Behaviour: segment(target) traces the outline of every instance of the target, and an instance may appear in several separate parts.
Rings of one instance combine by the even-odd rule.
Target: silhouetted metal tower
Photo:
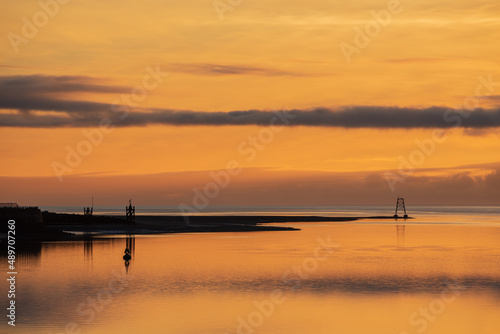
[[[126,219],[131,222],[135,223],[135,206],[132,206],[131,203],[131,198],[129,201],[129,205],[130,206],[126,207]]]
[[[408,214],[407,216],[405,205],[404,198],[402,198],[398,197],[397,200],[396,206],[395,213],[393,217],[396,218],[398,218],[398,210],[400,211],[404,211],[404,215],[403,218],[408,218]]]

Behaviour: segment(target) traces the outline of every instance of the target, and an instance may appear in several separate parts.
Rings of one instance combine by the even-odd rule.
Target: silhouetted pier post
[[[92,198],[92,206],[90,207],[84,207],[84,215],[87,216],[92,216],[93,214],[93,195]]]

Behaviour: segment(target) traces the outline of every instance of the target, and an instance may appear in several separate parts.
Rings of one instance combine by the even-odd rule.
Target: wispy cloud
[[[479,98],[489,100],[500,101],[500,95],[491,95],[489,96],[482,96]]]
[[[60,76],[38,75],[29,75],[27,76],[6,76],[0,77],[0,99],[4,99],[7,95],[21,93],[28,96],[43,95],[50,93],[63,92],[86,92],[109,93],[118,93],[130,91],[129,87],[123,87],[104,85],[95,83],[105,80],[84,76]]]
[[[384,60],[384,62],[389,63],[394,63],[398,64],[399,63],[403,64],[408,63],[423,63],[436,62],[449,61],[453,59],[449,58],[443,58],[423,57],[417,57],[413,58],[398,58],[388,59]]]
[[[24,66],[20,66],[10,65],[6,65],[0,64],[0,67],[5,68],[27,68]]]
[[[187,73],[195,75],[212,75],[216,76],[223,75],[245,75],[268,76],[298,76],[303,74],[283,70],[266,68],[254,66],[230,65],[226,65],[206,63],[201,63],[183,64],[180,63],[176,64],[172,64],[169,68],[169,72],[176,72]]]

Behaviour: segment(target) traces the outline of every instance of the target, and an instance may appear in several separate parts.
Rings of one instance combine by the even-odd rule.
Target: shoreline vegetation
[[[134,222],[121,216],[67,214],[42,211],[35,207],[27,208],[0,208],[0,218],[5,221],[15,219],[18,232],[16,239],[47,241],[83,240],[87,234],[100,235],[137,235],[179,233],[239,232],[266,231],[289,231],[300,230],[292,227],[271,225],[272,224],[318,222],[351,222],[363,219],[394,219],[393,216],[359,217],[290,216],[234,216],[212,215],[171,215],[165,216],[155,215],[137,215]]]

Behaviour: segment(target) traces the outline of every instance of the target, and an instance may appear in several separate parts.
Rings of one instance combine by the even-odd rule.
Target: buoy
[[[131,258],[130,251],[127,247],[125,250],[125,256],[124,254],[123,258],[125,261],[129,261]]]

